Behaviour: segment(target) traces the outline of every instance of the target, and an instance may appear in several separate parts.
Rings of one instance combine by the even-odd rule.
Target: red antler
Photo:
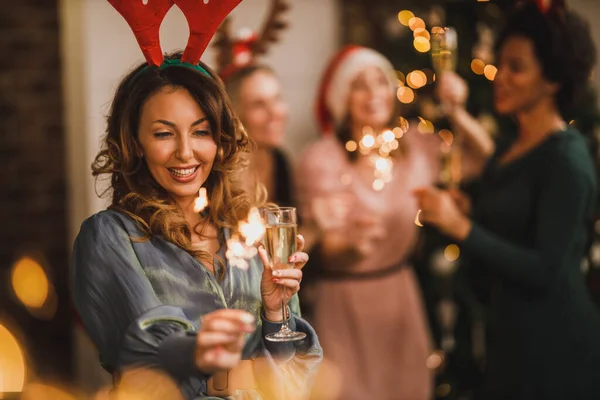
[[[549,9],[550,5],[550,0],[535,0],[535,2],[541,12],[544,13]]]
[[[111,5],[120,13],[130,26],[134,34],[148,64],[154,66],[159,66],[163,63],[164,57],[160,45],[159,32],[161,24],[165,16],[174,3],[174,0],[147,0],[145,5],[142,0],[108,0]],[[196,0],[200,2],[203,0]]]
[[[539,9],[542,13],[546,13],[550,11],[551,10],[557,11],[564,10],[565,8],[565,1],[563,0],[535,0],[535,2]]]
[[[181,9],[188,22],[190,32],[190,36],[186,48],[182,57],[182,61],[195,65],[199,62],[200,58],[220,24],[225,18],[242,0],[174,0],[175,4]]]

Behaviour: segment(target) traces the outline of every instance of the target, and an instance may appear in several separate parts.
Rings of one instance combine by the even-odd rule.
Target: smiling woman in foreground
[[[298,251],[288,260],[294,268],[274,271],[263,248],[249,261],[247,270],[232,267],[226,258],[227,240],[257,202],[243,189],[239,178],[246,165],[249,152],[247,135],[233,112],[221,81],[211,70],[198,61],[211,35],[192,36],[185,53],[163,57],[160,48],[142,48],[148,62],[139,66],[120,82],[113,100],[102,150],[95,159],[93,170],[94,176],[109,175],[112,198],[109,208],[85,220],[75,243],[71,275],[74,304],[89,335],[98,349],[102,365],[114,378],[117,400],[121,393],[147,399],[197,399],[212,396],[240,399],[267,399],[300,398],[307,393],[322,354],[315,332],[299,315],[297,293],[308,256],[302,252],[303,238],[298,236]],[[208,17],[222,19],[239,0],[202,4],[193,0],[178,0],[177,5],[196,23],[212,11],[221,13]],[[143,4],[113,0],[113,4],[128,20],[136,33],[136,18],[149,20],[165,10],[153,10],[159,3]],[[292,343],[265,342],[264,335],[280,330],[284,317],[292,329],[306,333],[306,339]],[[195,210],[195,201],[201,188],[206,190],[209,206],[201,212]],[[282,302],[289,305],[287,315],[282,317]],[[147,43],[149,38],[138,38],[139,43]]]

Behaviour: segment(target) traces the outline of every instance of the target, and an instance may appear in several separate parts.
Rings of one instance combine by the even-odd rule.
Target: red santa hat
[[[384,56],[374,50],[364,47],[351,45],[344,48],[336,54],[326,69],[318,92],[317,107],[317,119],[323,134],[329,134],[346,119],[351,84],[364,69],[371,66],[376,66],[380,68],[388,79],[391,91],[395,94],[397,87],[397,76],[391,62]]]

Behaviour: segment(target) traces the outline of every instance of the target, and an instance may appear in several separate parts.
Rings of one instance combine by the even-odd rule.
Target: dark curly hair
[[[560,87],[556,97],[557,107],[564,118],[568,119],[569,112],[576,107],[584,94],[593,68],[596,62],[596,49],[591,34],[589,24],[578,14],[563,7],[556,7],[543,14],[533,2],[528,2],[516,8],[509,16],[497,43],[497,51],[503,46],[507,39],[517,36],[526,38],[532,41],[536,57],[540,64],[544,77],[551,82],[558,83]]]

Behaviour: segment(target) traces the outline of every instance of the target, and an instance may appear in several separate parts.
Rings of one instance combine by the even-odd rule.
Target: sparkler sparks
[[[199,194],[195,201],[194,208],[194,212],[199,213],[205,209],[208,205],[207,191],[205,187],[201,187],[199,191]]]
[[[238,229],[238,233],[232,235],[227,242],[227,246],[226,257],[231,266],[246,270],[249,266],[247,261],[256,256],[257,252],[256,246],[260,241],[264,235],[265,231],[265,224],[257,208],[252,208],[249,213],[247,220],[239,223]]]

